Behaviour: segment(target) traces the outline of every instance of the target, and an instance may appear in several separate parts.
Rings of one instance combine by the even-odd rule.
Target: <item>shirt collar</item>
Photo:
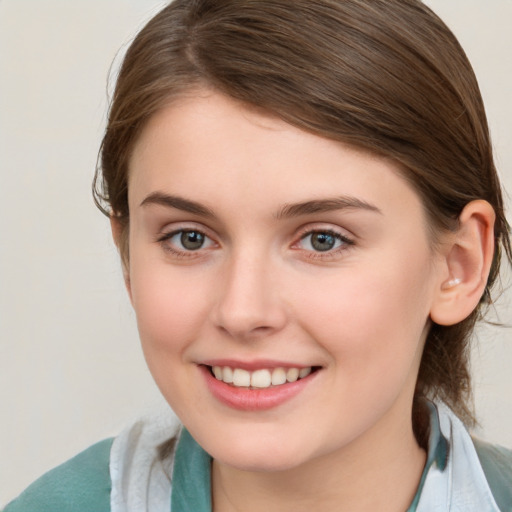
[[[472,440],[467,430],[457,416],[444,403],[429,404],[431,436],[429,442],[429,458],[430,464],[426,465],[416,498],[417,508],[412,508],[407,512],[446,512],[453,511],[476,512],[500,512],[494,499],[479,460]],[[431,447],[435,450],[435,454],[431,454]]]

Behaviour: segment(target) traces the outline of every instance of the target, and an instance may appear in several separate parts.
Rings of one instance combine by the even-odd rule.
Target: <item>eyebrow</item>
[[[277,220],[311,214],[340,210],[353,209],[357,209],[375,212],[381,214],[381,210],[377,207],[367,202],[360,199],[348,196],[343,196],[339,197],[317,200],[313,200],[290,204],[285,204],[275,216]],[[179,196],[167,194],[162,192],[154,192],[149,195],[141,202],[140,206],[157,205],[181,210],[193,214],[209,218],[214,218],[215,214],[212,210],[199,203]]]
[[[382,214],[382,211],[376,206],[357,198],[348,196],[342,196],[340,197],[330,198],[319,200],[314,200],[291,204],[287,204],[282,207],[276,216],[277,219],[294,217],[298,216],[346,209],[353,210],[365,210]]]
[[[140,206],[155,205],[159,205],[184,211],[193,214],[209,218],[213,218],[215,216],[212,210],[198,203],[181,197],[160,192],[154,192],[149,195],[141,202]]]

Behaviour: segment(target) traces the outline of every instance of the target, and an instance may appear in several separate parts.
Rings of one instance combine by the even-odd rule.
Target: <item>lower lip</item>
[[[277,386],[259,389],[252,389],[230,385],[216,379],[212,374],[209,367],[205,366],[198,366],[203,374],[210,392],[222,403],[232,408],[244,411],[261,411],[271,409],[277,407],[290,400],[301,392],[315,377],[318,372],[314,372],[307,376],[292,383],[287,383]]]

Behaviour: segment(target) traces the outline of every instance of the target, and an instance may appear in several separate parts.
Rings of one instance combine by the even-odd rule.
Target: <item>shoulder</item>
[[[17,498],[6,507],[4,512],[109,512],[111,485],[109,468],[110,454],[113,439],[107,439],[92,446],[68,461],[45,474],[31,485]]]
[[[512,512],[512,450],[496,445],[491,444],[477,439],[472,439],[483,470],[494,497],[501,511]]]

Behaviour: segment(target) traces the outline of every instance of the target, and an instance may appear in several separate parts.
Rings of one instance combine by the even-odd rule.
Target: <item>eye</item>
[[[197,251],[208,248],[214,245],[214,242],[209,237],[199,230],[193,229],[182,229],[163,235],[157,240],[163,244],[165,249],[175,253],[183,253]]]
[[[314,231],[311,231],[302,236],[298,244],[298,247],[304,250],[318,252],[327,252],[342,248],[349,245],[353,245],[353,241],[339,233],[329,230],[318,230]]]
[[[179,242],[183,248],[187,250],[194,251],[202,248],[205,243],[206,237],[204,234],[197,231],[181,231],[181,233],[178,233],[171,238],[171,240],[177,239],[175,243],[179,240]]]

